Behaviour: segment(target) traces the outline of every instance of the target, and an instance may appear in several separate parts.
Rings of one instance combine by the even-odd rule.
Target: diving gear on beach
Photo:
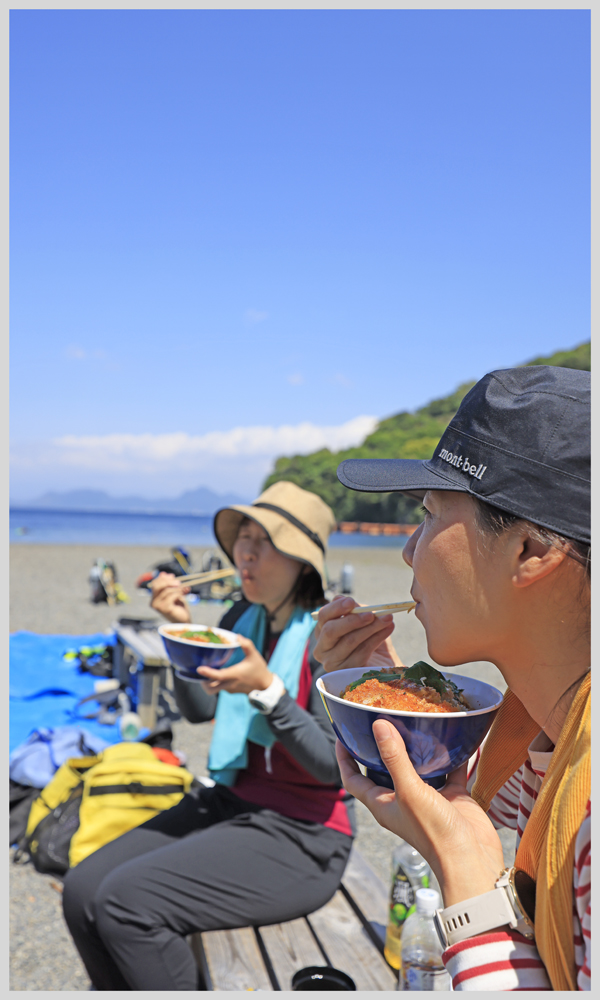
[[[102,559],[97,559],[90,571],[89,578],[91,589],[90,599],[92,603],[107,603],[111,605],[129,602],[129,598],[118,582],[117,571],[113,563]]]

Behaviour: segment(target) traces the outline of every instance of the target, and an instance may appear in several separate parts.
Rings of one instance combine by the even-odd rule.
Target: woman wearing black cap
[[[192,722],[215,720],[209,758],[210,782],[185,795],[179,804],[95,852],[68,873],[63,894],[65,919],[96,990],[198,990],[198,970],[185,937],[193,932],[277,923],[305,915],[324,905],[337,890],[350,852],[352,837],[347,794],[341,786],[334,736],[315,684],[323,668],[311,657],[315,623],[310,612],[324,603],[326,542],[335,523],[332,511],[318,496],[284,481],[271,486],[251,505],[230,506],[216,513],[214,534],[239,571],[245,599],[229,610],[219,624],[239,634],[244,658],[220,671],[199,667],[204,683],[175,679],[177,701],[183,715]],[[173,620],[191,620],[184,595],[174,578],[164,577],[157,583],[158,605]]]
[[[590,373],[543,366],[491,372],[468,393],[429,461],[347,461],[338,470],[339,479],[350,488],[369,491],[402,491],[422,498],[425,519],[406,545],[403,556],[413,570],[412,593],[432,658],[446,668],[472,661],[491,661],[501,670],[509,689],[479,756],[474,784],[466,766],[450,775],[441,793],[421,781],[409,761],[402,738],[391,724],[380,720],[372,727],[382,757],[394,781],[395,794],[372,783],[339,744],[338,755],[345,787],[371,810],[380,823],[411,843],[430,862],[442,890],[444,907],[435,921],[455,990],[590,989]],[[340,597],[320,610],[316,654],[327,670],[366,665],[375,651],[392,661],[386,641],[393,630],[392,619],[347,615],[355,602]],[[511,825],[517,832],[518,846],[514,869],[506,872],[496,826]]]

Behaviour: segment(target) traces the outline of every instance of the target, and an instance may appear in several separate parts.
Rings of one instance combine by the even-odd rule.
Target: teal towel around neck
[[[247,767],[248,761],[247,740],[267,748],[276,741],[264,716],[251,706],[246,694],[232,694],[223,690],[218,695],[214,732],[210,747],[208,764],[210,776],[217,783],[233,787],[239,769]],[[300,608],[295,608],[278,640],[269,662],[269,670],[280,677],[291,697],[296,698],[298,691],[301,667],[306,646],[315,625],[310,613]],[[235,631],[251,639],[257,649],[262,651],[266,627],[266,611],[261,605],[251,605],[236,622]],[[226,666],[231,666],[244,659],[241,649]]]

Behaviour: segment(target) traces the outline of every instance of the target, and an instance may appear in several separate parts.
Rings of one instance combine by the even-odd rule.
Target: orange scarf
[[[585,817],[591,789],[591,674],[587,673],[582,681],[569,710],[532,812],[528,820],[516,856],[515,865],[536,880],[535,938],[538,950],[554,990],[577,990],[573,934],[573,873],[576,836]],[[485,742],[471,795],[486,812],[496,793],[528,757],[528,747],[540,730],[518,698],[508,689]]]

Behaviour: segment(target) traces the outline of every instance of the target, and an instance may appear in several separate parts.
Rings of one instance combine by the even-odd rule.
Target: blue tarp
[[[18,747],[36,728],[69,725],[79,725],[87,731],[111,744],[121,740],[117,724],[105,725],[92,720],[74,718],[73,714],[77,702],[94,691],[95,678],[90,674],[80,674],[75,663],[63,660],[64,652],[82,647],[116,643],[115,634],[98,633],[91,635],[46,635],[22,631],[10,635],[10,672],[9,693],[10,697],[9,752]],[[98,706],[93,701],[81,707],[84,715]]]

